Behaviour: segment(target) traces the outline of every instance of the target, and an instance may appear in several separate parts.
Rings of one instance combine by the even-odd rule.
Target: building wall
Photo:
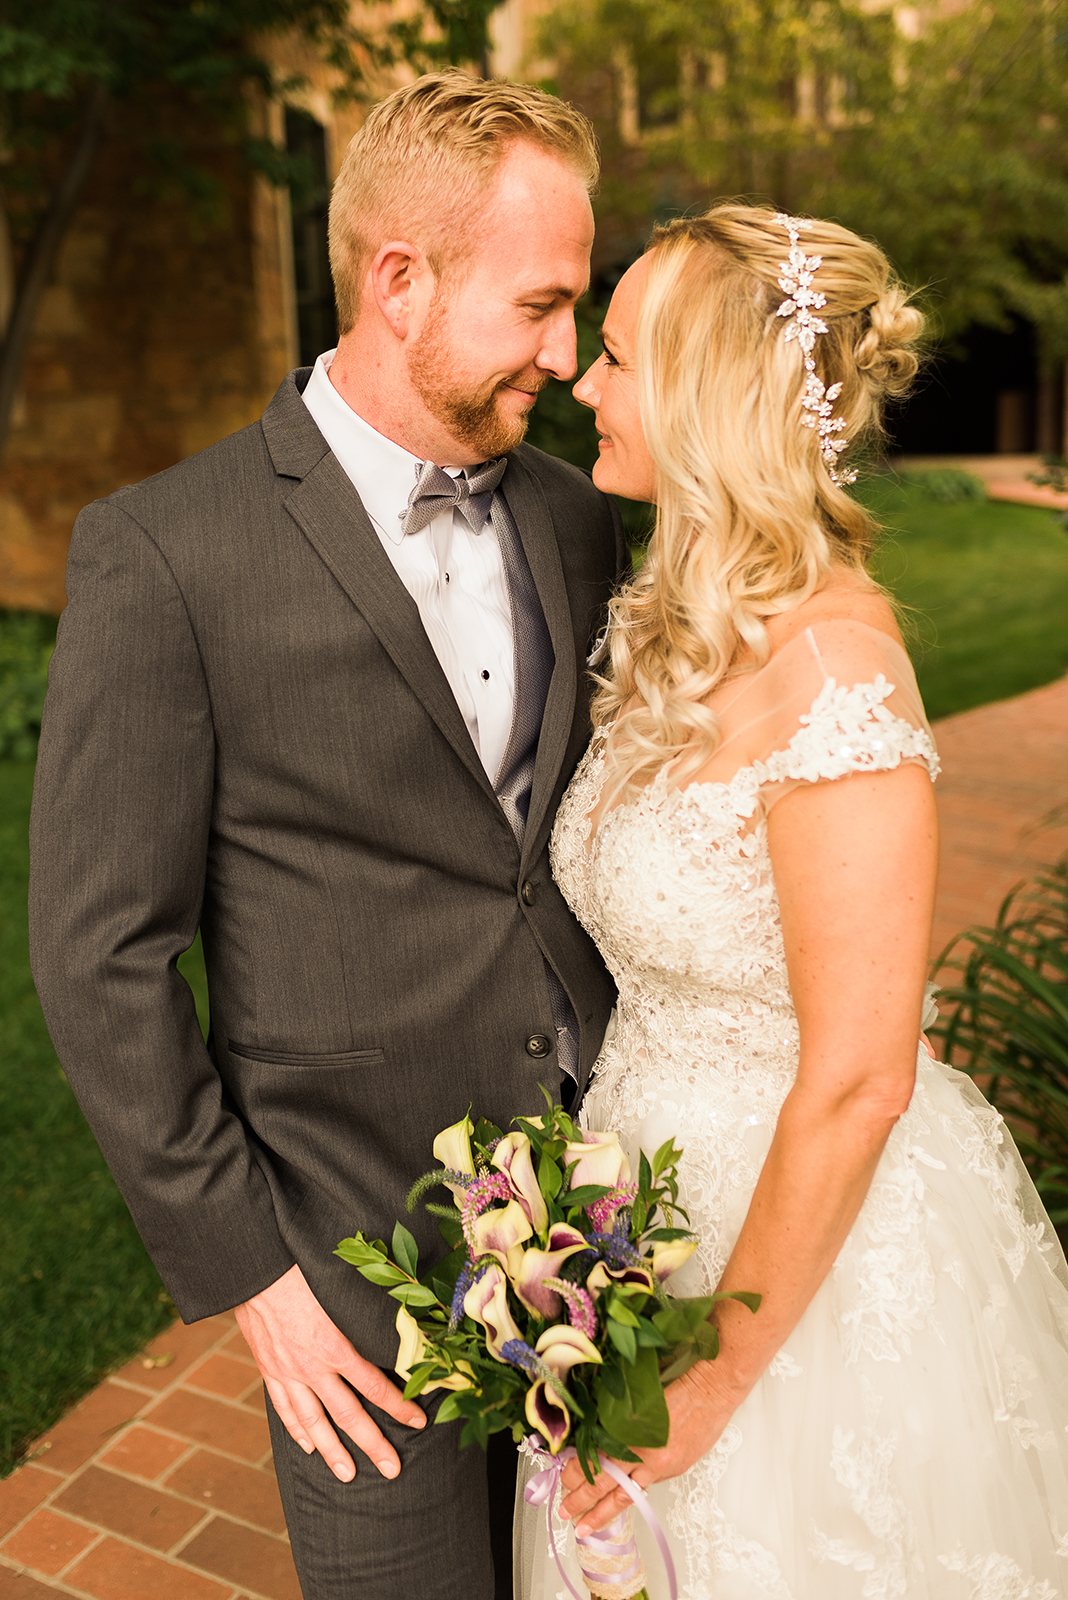
[[[58,611],[64,602],[63,571],[71,524],[84,503],[157,472],[254,419],[292,362],[294,335],[285,214],[277,193],[251,171],[226,130],[185,125],[192,156],[216,181],[219,193],[209,205],[198,205],[174,184],[145,191],[153,173],[138,150],[144,131],[120,111],[114,119],[38,312],[13,426],[0,474],[0,606]],[[173,131],[177,110],[171,109],[160,131]]]

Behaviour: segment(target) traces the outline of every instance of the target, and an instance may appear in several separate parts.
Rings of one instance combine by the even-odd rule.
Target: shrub
[[[950,969],[959,975],[959,982],[943,989],[941,999],[952,1007],[933,1031],[944,1040],[947,1060],[980,1079],[980,1087],[1005,1118],[1054,1225],[1063,1233],[1068,1225],[1068,862],[1068,857],[1028,885],[1018,887],[1003,901],[995,927],[971,929],[948,951]]]
[[[973,474],[958,468],[945,467],[901,472],[898,476],[901,485],[913,490],[921,497],[940,504],[950,504],[985,501],[987,497],[986,487],[982,480]]]
[[[55,643],[56,619],[35,613],[0,611],[0,759],[31,758],[35,755],[40,732],[42,708],[47,685],[47,667]]]

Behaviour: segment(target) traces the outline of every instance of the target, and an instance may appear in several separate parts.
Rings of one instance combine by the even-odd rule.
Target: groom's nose
[[[541,371],[548,372],[558,379],[567,380],[574,376],[577,370],[577,339],[573,308],[567,307],[555,312],[546,320],[542,345],[535,359],[535,364]]]

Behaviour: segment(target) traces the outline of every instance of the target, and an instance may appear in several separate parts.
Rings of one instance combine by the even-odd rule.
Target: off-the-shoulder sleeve
[[[799,785],[836,780],[850,773],[888,771],[907,763],[924,764],[933,781],[939,770],[937,752],[908,657],[897,641],[866,624],[831,620],[814,626],[797,639],[780,665],[775,708],[763,720],[767,748],[754,759],[765,812]]]

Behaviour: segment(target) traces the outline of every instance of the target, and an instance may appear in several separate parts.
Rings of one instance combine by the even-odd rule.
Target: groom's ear
[[[369,273],[369,286],[380,312],[396,336],[403,341],[418,331],[435,292],[436,279],[423,252],[409,242],[393,240],[382,246],[372,261]]]

